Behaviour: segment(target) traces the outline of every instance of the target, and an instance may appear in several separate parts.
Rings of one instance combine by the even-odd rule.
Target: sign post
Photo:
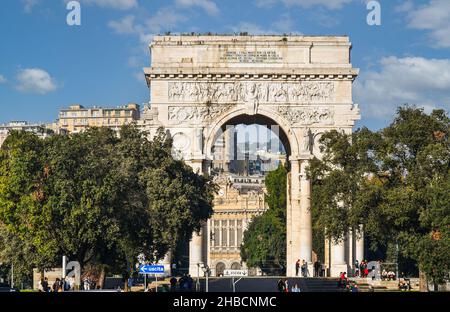
[[[163,265],[142,265],[141,267],[140,265],[139,272],[140,274],[144,274],[145,291],[147,291],[147,274],[152,274],[155,276],[156,286],[156,292],[158,292],[158,275],[164,274],[165,273]]]
[[[244,277],[247,277],[248,275],[248,270],[232,270],[226,269],[228,270],[224,270],[224,272],[223,276],[226,277],[231,277],[232,279],[232,287],[234,293],[236,289],[235,285]],[[235,281],[235,277],[239,277],[239,279]]]
[[[67,265],[67,258],[68,257],[64,256],[62,258],[62,282],[63,280],[62,290],[64,293],[65,289],[66,281]]]

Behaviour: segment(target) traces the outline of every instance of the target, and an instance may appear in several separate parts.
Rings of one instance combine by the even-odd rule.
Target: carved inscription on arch
[[[303,81],[295,82],[261,82],[250,81],[246,82],[169,82],[168,93],[169,101],[178,102],[199,102],[230,103],[256,101],[259,103],[300,103],[329,102],[334,101],[335,95],[334,82],[328,82]]]

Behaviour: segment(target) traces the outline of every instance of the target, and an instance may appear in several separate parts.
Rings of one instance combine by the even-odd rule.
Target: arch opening
[[[264,175],[278,167],[279,163],[286,163],[289,157],[292,153],[291,145],[288,134],[282,126],[272,118],[262,114],[253,115],[239,114],[224,121],[211,136],[211,150],[207,151],[212,161],[212,168],[213,172],[228,172],[246,176],[258,174]]]
[[[232,269],[248,269],[242,259],[240,250],[244,239],[244,234],[254,217],[261,215],[269,208],[266,202],[265,178],[269,172],[277,169],[280,164],[286,165],[289,157],[292,153],[291,142],[295,137],[289,128],[280,124],[275,119],[262,114],[252,115],[236,114],[217,124],[214,132],[210,132],[210,144],[207,152],[211,152],[211,173],[220,189],[214,201],[214,214],[210,221],[210,252],[215,261],[230,263]],[[216,265],[216,276],[220,276],[221,272]]]

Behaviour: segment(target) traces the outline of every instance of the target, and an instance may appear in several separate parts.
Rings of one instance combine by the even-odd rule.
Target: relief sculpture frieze
[[[299,107],[279,106],[278,111],[282,116],[288,120],[290,124],[296,126],[318,124],[323,124],[328,125],[333,124],[334,120],[334,110],[330,107]]]
[[[231,109],[234,105],[230,104],[218,105],[213,105],[209,104],[204,106],[170,106],[168,109],[168,118],[171,123],[177,124],[184,123],[193,124],[197,124],[205,122],[212,120],[220,115],[225,112]]]
[[[193,102],[232,103],[241,102],[276,103],[299,103],[330,102],[334,101],[335,95],[334,82],[297,81],[299,82],[262,82],[248,81],[246,82],[169,82],[168,91],[168,95],[169,101],[176,102]]]

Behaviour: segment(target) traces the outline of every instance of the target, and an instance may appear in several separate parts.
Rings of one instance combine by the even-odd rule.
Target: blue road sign
[[[164,274],[164,266],[162,265],[142,265],[141,267],[140,265],[139,273],[144,274]]]

